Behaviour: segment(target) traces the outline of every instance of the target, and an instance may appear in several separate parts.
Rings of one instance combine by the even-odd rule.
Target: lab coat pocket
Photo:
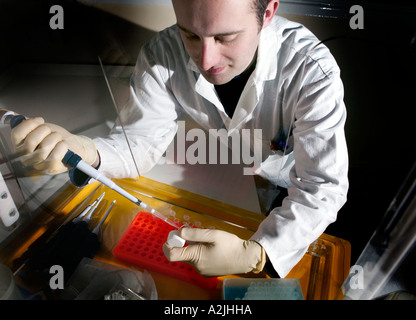
[[[274,184],[286,188],[288,188],[291,184],[289,177],[289,172],[294,163],[293,146],[293,136],[290,136],[289,139],[259,139],[254,138],[254,144],[261,144],[262,154],[261,162],[255,173],[265,178]]]
[[[270,156],[276,155],[280,157],[290,154],[293,150],[293,138],[292,134],[288,139],[286,136],[287,135],[279,134],[272,138],[264,134],[260,135],[251,134],[251,139],[253,147],[254,145],[254,150],[256,150],[256,146],[261,146],[261,156],[264,161]]]

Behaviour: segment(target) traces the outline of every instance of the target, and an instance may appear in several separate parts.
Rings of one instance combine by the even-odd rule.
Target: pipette
[[[172,226],[179,230],[180,226],[163,215],[156,210],[145,203],[124,190],[96,169],[90,165],[83,161],[81,157],[70,150],[69,149],[62,160],[63,163],[73,168],[75,168],[83,172],[92,178],[100,182],[123,196],[132,202],[141,207],[148,212]],[[26,119],[23,115],[14,115],[13,116],[14,112],[5,110],[5,114],[1,118],[1,122],[5,124],[10,123],[10,126],[13,128],[20,124],[20,123]]]
[[[115,183],[100,172],[82,160],[80,156],[69,150],[68,151],[62,160],[63,163],[73,168],[75,168],[83,172],[92,178],[102,183],[111,189],[117,192],[132,202],[141,207],[153,215],[164,221],[179,230],[179,226],[156,210],[145,203],[124,190]]]

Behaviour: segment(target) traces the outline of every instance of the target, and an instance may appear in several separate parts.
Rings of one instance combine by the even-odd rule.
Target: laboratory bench
[[[161,227],[160,235],[155,243],[149,243],[148,239],[129,237],[128,231],[132,228],[139,229],[143,227],[148,231],[154,226],[166,224],[160,219],[150,217],[139,207],[97,181],[82,188],[67,184],[59,190],[26,227],[6,246],[1,249],[0,254],[3,259],[2,263],[10,267],[15,275],[16,283],[26,291],[33,293],[40,289],[29,283],[25,283],[25,265],[21,257],[38,238],[50,238],[58,229],[76,216],[90,203],[104,193],[101,209],[96,211],[91,221],[96,224],[102,217],[111,202],[116,201],[99,234],[101,244],[92,261],[107,266],[148,273],[153,278],[158,300],[210,300],[223,299],[223,284],[226,279],[263,279],[270,278],[266,273],[225,276],[216,278],[202,278],[191,266],[178,262],[168,262],[164,256],[161,247],[167,236],[167,231]],[[141,176],[136,179],[114,179],[117,184],[174,222],[194,227],[219,229],[231,232],[243,239],[249,239],[258,227],[264,216],[250,211]],[[349,273],[351,249],[348,241],[323,233],[317,240],[313,242],[300,262],[291,271],[285,279],[298,279],[304,300],[332,300],[342,298],[341,286]],[[140,247],[152,251],[154,260],[166,267],[160,269],[157,264],[142,264],[140,260]],[[146,225],[136,219],[147,219]],[[188,270],[191,275],[186,279]],[[120,245],[123,240],[126,247]]]

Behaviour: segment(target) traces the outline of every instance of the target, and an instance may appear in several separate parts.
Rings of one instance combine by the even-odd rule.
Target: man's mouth
[[[224,65],[223,67],[215,68],[211,68],[205,72],[208,74],[213,75],[221,73],[226,67]]]

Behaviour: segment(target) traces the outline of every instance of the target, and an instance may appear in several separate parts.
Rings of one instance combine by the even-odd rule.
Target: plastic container
[[[10,269],[6,266],[2,264],[0,264],[0,300],[21,300],[22,298],[21,294],[14,280],[14,277]]]
[[[223,296],[224,300],[304,300],[299,280],[297,279],[266,279],[254,278],[236,279],[228,278],[223,281]]]

